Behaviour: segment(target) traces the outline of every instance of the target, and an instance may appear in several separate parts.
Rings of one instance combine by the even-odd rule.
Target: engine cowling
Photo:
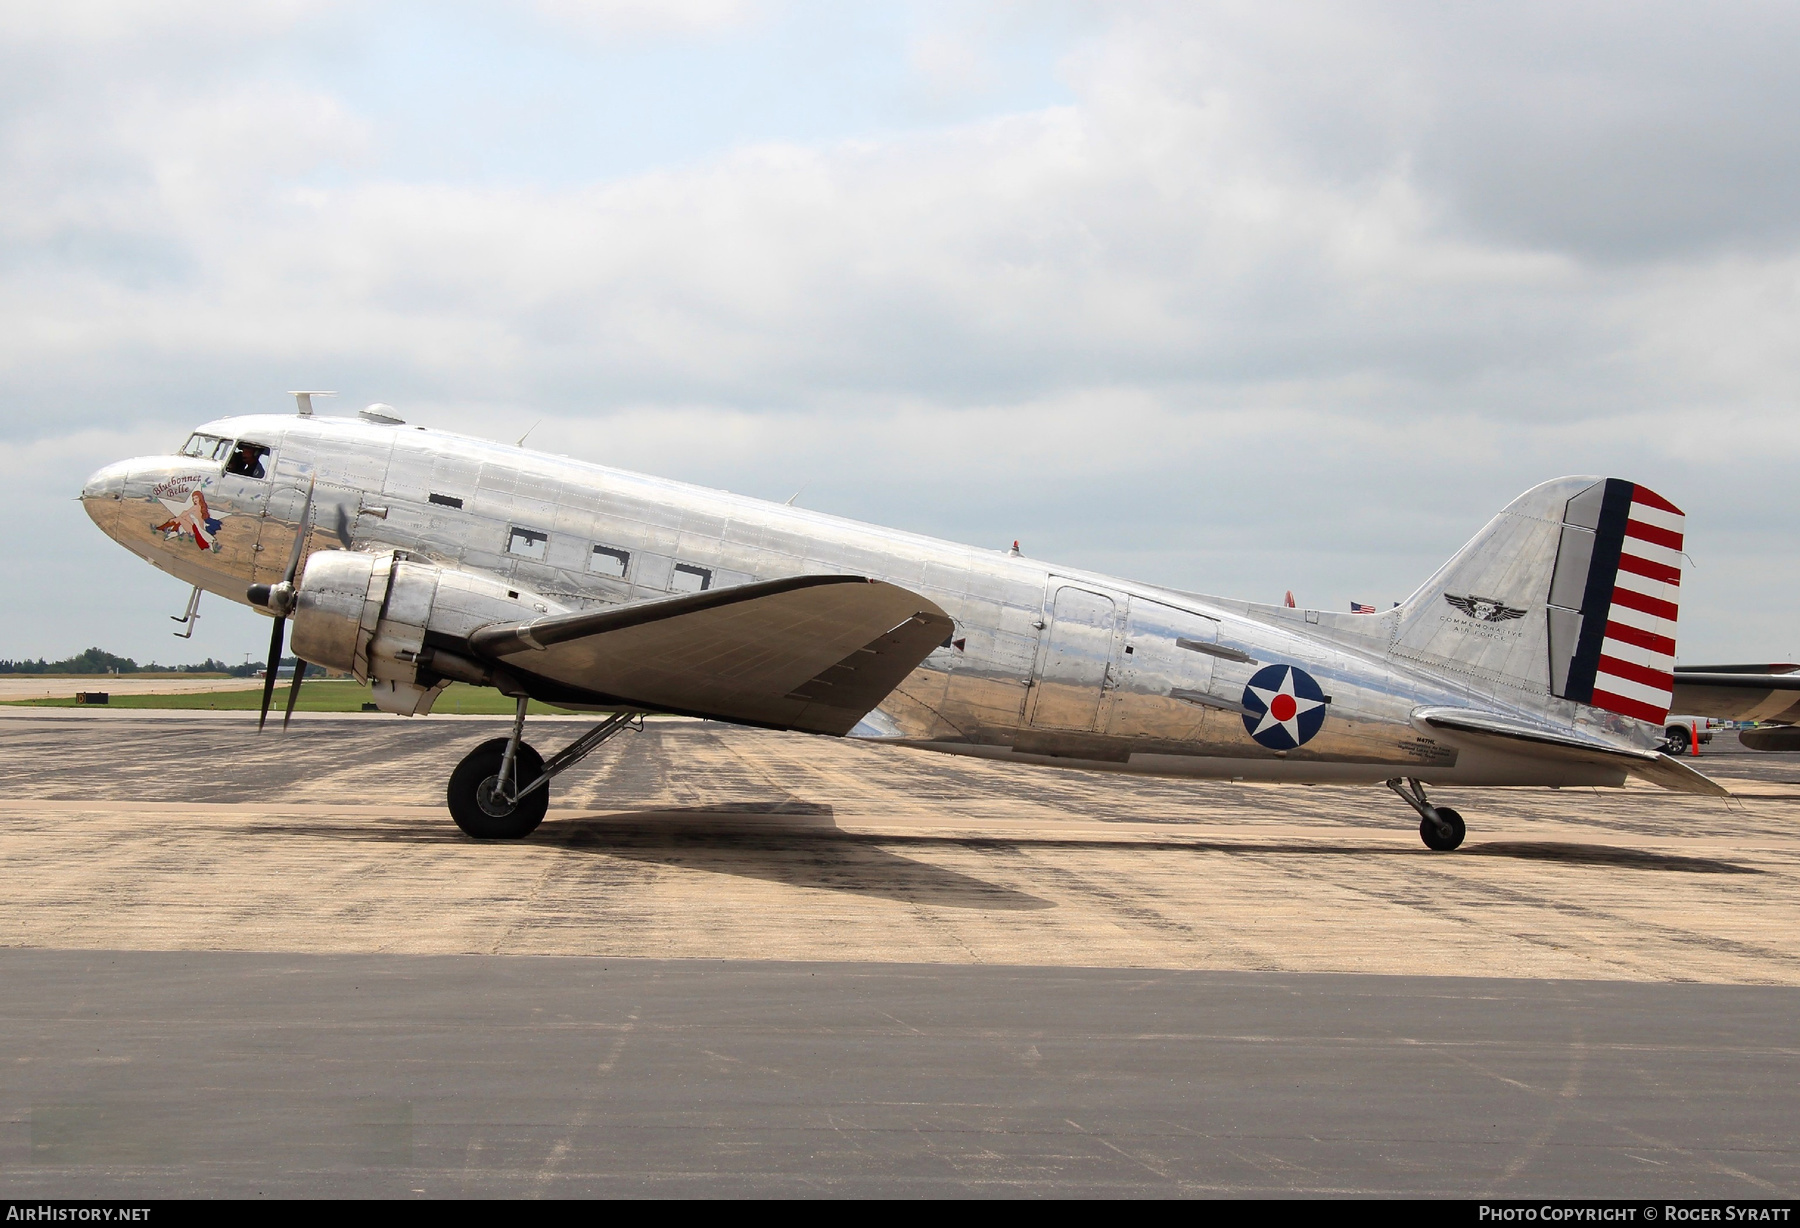
[[[519,693],[502,669],[426,645],[427,632],[461,640],[479,627],[562,610],[561,606],[492,578],[416,559],[402,552],[329,551],[318,551],[309,558],[298,583],[293,619],[292,650],[302,660],[351,673],[360,681],[372,682],[375,701],[383,710],[405,715],[426,714],[450,680],[497,686],[508,693]]]

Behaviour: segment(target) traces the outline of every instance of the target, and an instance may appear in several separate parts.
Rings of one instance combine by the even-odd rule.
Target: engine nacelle
[[[518,693],[503,670],[425,645],[428,631],[460,640],[481,627],[563,610],[561,606],[499,580],[414,559],[401,552],[381,553],[334,550],[313,553],[300,577],[293,619],[292,648],[298,658],[329,668],[348,671],[360,681],[372,682],[375,702],[384,710],[403,715],[426,714],[450,679],[498,687],[509,694]]]

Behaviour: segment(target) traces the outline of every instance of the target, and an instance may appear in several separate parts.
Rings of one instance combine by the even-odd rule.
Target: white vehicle
[[[1704,746],[1712,742],[1715,729],[1722,723],[1709,717],[1672,715],[1666,718],[1663,747],[1666,752],[1672,755],[1688,755],[1692,753],[1696,738],[1699,745]]]
[[[94,473],[81,494],[91,518],[125,548],[189,583],[274,616],[270,662],[280,659],[288,620],[297,657],[368,680],[385,711],[425,714],[450,680],[494,687],[519,701],[512,735],[475,746],[448,782],[449,811],[476,838],[522,838],[544,817],[550,781],[643,713],[669,713],[884,742],[1025,765],[1258,781],[1386,784],[1418,814],[1424,843],[1448,851],[1464,840],[1464,819],[1427,799],[1425,786],[1620,785],[1631,774],[1686,793],[1726,791],[1661,748],[1671,698],[1684,516],[1670,501],[1628,480],[1557,478],[1520,495],[1401,605],[1378,613],[1333,613],[1198,595],[404,424],[380,407],[353,418],[315,417],[303,395],[300,415],[225,418],[202,425],[176,454],[121,461]],[[611,715],[547,761],[522,739],[528,697]],[[265,677],[265,719],[277,670]]]

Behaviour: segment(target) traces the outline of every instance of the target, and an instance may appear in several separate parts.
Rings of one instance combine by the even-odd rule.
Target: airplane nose
[[[116,462],[100,469],[90,476],[84,484],[80,496],[83,501],[106,498],[119,499],[123,494],[129,469],[129,462]]]

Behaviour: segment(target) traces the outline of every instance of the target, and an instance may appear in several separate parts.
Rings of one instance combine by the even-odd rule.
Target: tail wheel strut
[[[1466,835],[1466,826],[1461,815],[1452,808],[1432,805],[1427,799],[1421,782],[1415,779],[1392,778],[1385,784],[1420,815],[1420,836],[1427,847],[1437,851],[1452,851],[1459,847]]]

